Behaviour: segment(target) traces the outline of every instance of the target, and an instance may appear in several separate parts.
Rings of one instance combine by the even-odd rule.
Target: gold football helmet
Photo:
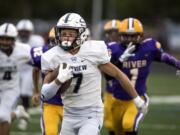
[[[121,23],[119,20],[115,19],[111,20],[105,23],[104,27],[104,31],[117,30],[119,30],[120,26],[120,22]]]
[[[49,32],[48,37],[48,44],[49,48],[51,48],[55,46],[57,44],[55,36],[55,29],[56,28],[52,27]]]
[[[133,44],[137,44],[141,42],[143,35],[143,26],[142,24],[138,19],[134,18],[127,18],[123,20],[122,19],[121,25],[119,29],[120,37],[120,42],[124,44],[129,44],[131,41]]]
[[[107,39],[105,39],[107,42],[118,41],[118,37],[119,33],[118,30],[119,32],[121,22],[119,20],[115,19],[114,19],[112,20],[111,20],[105,23],[104,27],[104,31],[105,37]]]

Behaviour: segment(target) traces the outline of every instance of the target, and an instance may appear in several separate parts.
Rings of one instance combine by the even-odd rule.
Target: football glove
[[[144,100],[140,99],[142,98],[138,96],[132,100],[134,101],[134,102],[138,110],[142,113],[143,113],[144,116],[148,111],[148,104],[146,104]]]
[[[73,76],[72,70],[69,65],[65,63],[61,63],[59,66],[59,72],[57,78],[61,83],[63,83],[72,78]]]
[[[124,52],[120,57],[119,60],[120,62],[124,62],[124,61],[128,60],[129,57],[134,56],[136,55],[133,53],[131,53],[135,50],[135,46],[134,44],[133,46],[131,41],[128,46]]]

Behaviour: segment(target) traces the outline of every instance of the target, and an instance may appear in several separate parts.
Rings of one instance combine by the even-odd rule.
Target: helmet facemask
[[[122,33],[118,36],[120,36],[120,42],[125,45],[128,45],[129,43],[138,44],[142,41],[143,37],[143,34],[141,33],[142,34],[138,33],[129,34],[127,33]]]
[[[0,50],[8,55],[10,55],[12,53],[15,43],[15,38],[9,37],[4,37],[6,36],[2,37],[4,36],[0,37]]]
[[[21,42],[26,43],[29,41],[30,37],[32,34],[32,32],[27,30],[19,30],[18,32],[18,36],[21,41]]]
[[[64,49],[66,51],[67,51],[79,48],[88,38],[89,37],[87,29],[83,28],[76,29],[72,28],[56,28],[56,34],[57,32],[56,37],[56,38],[60,47]],[[74,30],[78,33],[77,34],[74,38],[75,39],[71,41],[67,40],[62,41],[61,39],[62,35],[62,33],[61,35],[62,30]]]
[[[114,42],[114,41],[118,42],[118,37],[119,33],[117,29],[112,29],[104,32],[106,40],[108,41],[106,42]]]

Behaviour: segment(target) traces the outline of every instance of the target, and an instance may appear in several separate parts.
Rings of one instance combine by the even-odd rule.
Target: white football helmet
[[[16,28],[13,24],[9,23],[5,23],[1,25],[0,28],[0,37],[5,37],[16,38],[18,33]]]
[[[18,34],[18,41],[25,43],[28,43],[32,34],[34,30],[34,28],[33,24],[30,20],[24,19],[22,20],[21,20],[18,22],[16,28],[17,26]]]
[[[88,35],[89,33],[87,29],[86,23],[84,19],[78,14],[74,13],[68,13],[64,15],[59,19],[59,21],[57,23],[55,31],[56,38],[60,45],[63,49],[67,51],[73,49],[80,47],[80,45],[84,43],[87,39],[89,35]],[[76,38],[73,42],[74,43],[68,43],[68,44],[64,42],[62,42],[60,41],[60,37],[61,29],[73,29],[77,30],[78,34]]]
[[[34,26],[32,22],[31,21],[27,19],[22,19],[24,20],[20,20],[17,24],[17,26],[16,26],[18,31],[22,30],[33,31],[34,31]]]

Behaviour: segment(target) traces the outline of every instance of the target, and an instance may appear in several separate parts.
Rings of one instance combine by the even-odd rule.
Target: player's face
[[[131,41],[133,44],[137,44],[141,42],[141,38],[143,37],[139,34],[120,34],[120,41],[123,45],[124,43],[125,45],[130,43]]]
[[[6,53],[8,53],[10,50],[11,52],[15,43],[15,39],[10,37],[0,37],[0,50],[1,50]]]
[[[63,29],[62,28],[61,32],[60,36],[61,34],[60,38],[61,42],[66,41],[70,41],[71,43],[76,39],[77,35],[77,31],[73,29]]]
[[[109,42],[118,41],[118,34],[119,34],[117,30],[111,30],[107,32],[106,31],[105,36],[108,41]]]
[[[32,33],[33,32],[25,30],[22,30],[18,31],[18,34],[22,42],[27,43]]]

